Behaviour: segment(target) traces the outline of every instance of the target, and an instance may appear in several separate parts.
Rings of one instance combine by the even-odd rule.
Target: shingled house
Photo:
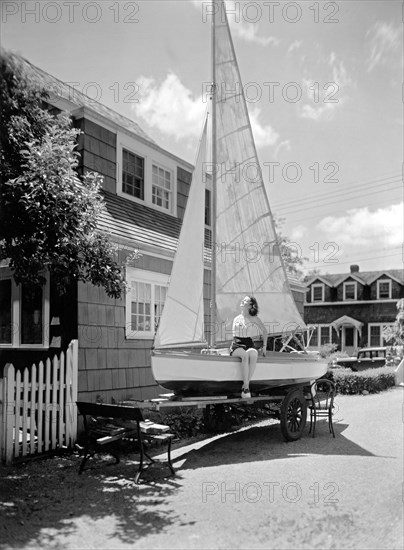
[[[79,399],[95,401],[99,395],[105,402],[130,398],[147,399],[156,396],[160,391],[153,378],[150,365],[150,354],[155,328],[162,310],[190,186],[193,166],[162,148],[151,139],[138,124],[86,96],[22,59],[28,72],[50,94],[49,107],[53,113],[69,112],[75,126],[84,132],[79,136],[77,149],[81,155],[78,175],[94,170],[103,176],[103,194],[107,210],[99,221],[99,228],[109,233],[119,248],[120,260],[124,263],[127,256],[136,249],[141,253],[139,259],[126,266],[126,278],[132,290],[120,300],[110,299],[101,288],[81,283],[72,286],[66,296],[59,296],[50,277],[42,290],[33,295],[13,282],[10,269],[0,265],[0,378],[5,363],[11,362],[19,369],[64,351],[72,338],[79,339],[78,382]],[[291,287],[302,316],[305,287],[296,280],[291,280]],[[208,177],[205,192],[206,203],[205,224],[206,241],[210,240],[210,190]],[[208,312],[209,275],[210,269],[207,262],[205,270],[205,305]]]
[[[399,299],[404,297],[404,275],[403,270],[387,270],[360,272],[359,266],[353,264],[350,268],[350,273],[316,276],[307,281],[306,300],[304,306],[304,317],[306,324],[313,328],[309,349],[317,349],[322,345],[329,343],[336,343],[339,350],[354,353],[358,348],[368,346],[381,346],[385,344],[383,337],[383,327],[393,325],[397,313],[396,304]]]

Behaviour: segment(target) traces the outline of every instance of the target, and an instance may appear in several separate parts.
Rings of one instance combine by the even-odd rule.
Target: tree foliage
[[[303,273],[302,269],[303,263],[309,259],[302,256],[301,249],[298,243],[292,243],[287,235],[282,234],[282,227],[285,222],[285,218],[279,218],[275,216],[274,221],[277,234],[278,242],[283,261],[287,272],[299,279],[303,279]]]
[[[385,328],[383,332],[383,335],[387,342],[393,345],[404,346],[404,299],[400,299],[396,305],[398,312],[394,324]]]
[[[78,130],[73,128],[69,117],[65,115],[53,116],[46,107],[47,94],[26,74],[19,59],[11,54],[1,51],[0,99],[2,104],[0,119],[1,160],[0,173],[0,260],[8,259],[16,283],[43,284],[45,271],[49,271],[59,290],[63,292],[72,281],[84,281],[103,287],[110,297],[120,297],[126,286],[121,268],[116,259],[116,248],[110,241],[108,236],[97,229],[97,219],[105,206],[100,191],[102,179],[98,174],[89,173],[80,181],[75,172],[79,156],[75,149]]]

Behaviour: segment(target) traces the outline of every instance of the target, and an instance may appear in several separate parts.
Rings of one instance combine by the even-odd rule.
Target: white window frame
[[[21,308],[22,304],[21,299],[22,285],[17,285],[12,276],[12,271],[8,268],[0,268],[0,280],[11,280],[11,314],[12,332],[11,343],[0,343],[0,349],[45,349],[49,348],[49,333],[50,311],[50,282],[49,273],[45,274],[46,283],[43,288],[42,299],[42,328],[43,340],[41,344],[22,344],[21,341]]]
[[[172,211],[173,198],[174,178],[173,171],[169,168],[157,162],[153,161],[151,169],[152,170],[151,175],[151,198],[153,207],[158,208],[167,213],[173,212]],[[169,202],[169,207],[167,208],[158,205],[153,202],[153,187],[155,184],[153,181],[153,169],[154,165],[158,169],[162,169],[170,174],[170,179]],[[158,187],[167,191],[165,188]]]
[[[377,299],[380,300],[384,300],[391,299],[392,293],[392,283],[391,279],[380,279],[378,280],[377,281]],[[387,297],[380,297],[380,284],[383,283],[388,283],[389,285],[389,296]]]
[[[317,335],[317,344],[311,344],[312,336],[311,336],[309,345],[308,346],[309,349],[314,348],[312,349],[317,349],[321,348],[321,346],[326,344],[321,344],[321,329],[323,328],[327,328],[329,332],[329,342],[327,343],[332,343],[332,334],[333,326],[330,324],[318,324],[316,325],[310,325],[310,328],[314,328],[313,334],[316,333]]]
[[[343,282],[343,300],[346,301],[352,301],[357,300],[357,283],[353,281]],[[346,290],[348,286],[349,286],[352,285],[354,286],[354,298],[348,298],[346,295]]]
[[[383,338],[382,332],[385,327],[389,327],[394,325],[394,323],[392,322],[387,322],[385,323],[369,323],[368,326],[368,347],[382,347],[387,345]],[[380,327],[380,331],[379,342],[380,343],[376,344],[371,343],[371,327]]]
[[[142,203],[144,203],[146,194],[146,159],[132,150],[122,146],[121,167],[120,175],[121,179],[121,186],[122,194]],[[123,168],[124,164],[123,155],[125,151],[134,156],[138,158],[143,160],[143,185],[142,190],[143,198],[137,197],[134,195],[123,190]]]
[[[151,284],[151,326],[154,327],[154,313],[155,291],[155,285],[168,287],[169,279],[169,275],[143,270],[127,266],[126,269],[126,280],[130,288],[131,281],[135,281],[141,283]],[[126,293],[125,310],[125,335],[127,340],[150,340],[154,339],[155,334],[154,330],[144,331],[131,331],[131,289]]]
[[[311,286],[311,302],[313,303],[317,303],[324,302],[325,292],[325,287],[324,283],[316,283]],[[321,288],[322,290],[322,296],[321,300],[314,300],[314,289],[317,288]]]
[[[142,204],[154,209],[173,216],[177,216],[177,173],[178,163],[172,158],[140,141],[134,139],[122,132],[117,132],[117,155],[116,172],[117,194],[125,199]],[[124,149],[135,155],[144,159],[144,199],[137,198],[130,194],[123,192],[122,174],[123,164],[123,151]],[[152,188],[153,184],[152,177],[152,168],[153,164],[171,173],[171,201],[169,209],[154,204],[152,198]]]

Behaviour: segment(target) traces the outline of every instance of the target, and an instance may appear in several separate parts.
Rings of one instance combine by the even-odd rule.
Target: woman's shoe
[[[242,398],[245,399],[249,399],[251,398],[251,394],[249,388],[242,388],[241,395]]]

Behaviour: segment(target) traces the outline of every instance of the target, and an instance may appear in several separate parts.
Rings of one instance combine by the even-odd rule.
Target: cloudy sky
[[[402,100],[403,46],[402,7],[401,2],[348,0],[336,2],[228,2],[230,23],[259,156],[272,209],[277,216],[285,219],[283,230],[295,244],[299,254],[308,258],[307,267],[331,273],[343,273],[354,262],[363,270],[403,268],[403,105]],[[110,107],[135,120],[163,147],[193,163],[206,107],[204,92],[210,79],[210,3],[193,0],[81,1],[64,1],[1,2],[1,42],[3,47],[20,53],[34,64]]]

